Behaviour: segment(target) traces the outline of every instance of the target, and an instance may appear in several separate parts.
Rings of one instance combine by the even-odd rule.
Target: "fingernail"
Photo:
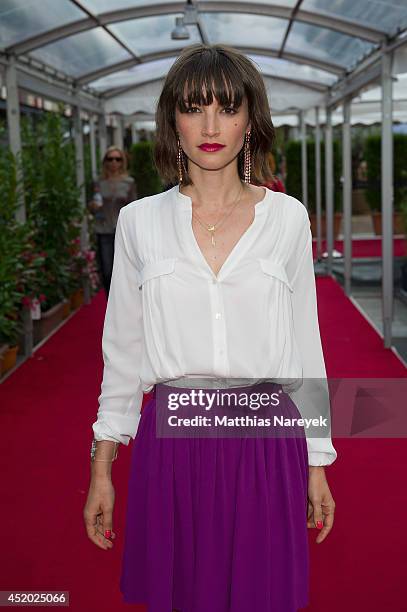
[[[321,521],[317,521],[316,525],[318,529],[322,529],[323,525],[323,522]]]
[[[106,530],[104,533],[105,538],[107,538],[107,539],[111,538],[111,530]]]

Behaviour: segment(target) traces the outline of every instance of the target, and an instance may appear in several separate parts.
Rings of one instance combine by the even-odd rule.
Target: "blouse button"
[[[221,317],[221,313],[217,312],[215,315],[216,320],[217,319],[220,319]]]

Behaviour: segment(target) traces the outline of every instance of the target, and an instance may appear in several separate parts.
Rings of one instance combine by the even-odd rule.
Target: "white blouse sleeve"
[[[141,357],[143,328],[142,323],[142,307],[139,286],[139,272],[130,255],[124,227],[125,207],[119,213],[116,229],[113,266],[111,282],[103,329],[102,346],[104,368],[96,422],[92,424],[95,440],[111,440],[128,445],[131,437],[135,437],[138,426],[143,395],[139,372]]]
[[[330,402],[324,357],[322,347],[318,320],[316,287],[312,249],[312,236],[308,214],[305,208],[306,217],[299,242],[301,251],[295,274],[291,282],[293,288],[292,299],[294,330],[303,368],[303,382],[299,389],[289,394],[304,418],[316,418],[320,416],[327,419],[327,427],[320,428],[320,437],[307,437],[308,463],[313,466],[330,465],[335,461],[337,454],[331,440]]]

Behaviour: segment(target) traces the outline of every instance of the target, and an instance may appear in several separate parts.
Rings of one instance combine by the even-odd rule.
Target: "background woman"
[[[188,427],[177,436],[165,427],[168,393],[193,395],[194,390],[223,389],[251,398],[260,391],[281,398],[280,410],[288,417],[300,418],[299,410],[276,380],[303,382],[309,377],[326,377],[318,324],[310,223],[306,209],[297,199],[250,183],[270,180],[266,156],[273,143],[274,130],[263,80],[252,62],[233,48],[199,45],[185,49],[169,71],[158,103],[155,160],[164,182],[179,181],[172,189],[142,199],[122,209],[119,215],[113,275],[103,334],[104,373],[97,420],[93,425],[91,483],[84,514],[88,536],[99,548],[110,549],[115,538],[112,519],[114,497],[110,466],[118,445],[133,439],[121,586],[125,603],[146,603],[150,612],[293,612],[308,604],[308,528],[319,528],[317,543],[325,539],[333,525],[334,502],[323,469],[337,458],[330,435],[306,439],[303,428],[284,436],[238,434],[195,437]],[[314,414],[324,407],[324,394],[317,391],[311,397]],[[143,393],[153,389],[153,395],[140,413]],[[202,415],[188,402],[187,416]],[[164,435],[156,435],[159,424],[164,425]]]
[[[94,226],[97,244],[97,258],[103,286],[107,297],[109,293],[113,263],[115,232],[120,209],[137,198],[137,193],[134,178],[128,175],[127,164],[127,158],[124,152],[115,146],[110,146],[106,151],[103,159],[101,176],[98,180],[93,182],[93,199],[89,202],[88,207],[95,216]]]

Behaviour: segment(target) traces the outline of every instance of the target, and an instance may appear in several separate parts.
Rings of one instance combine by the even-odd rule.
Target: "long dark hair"
[[[175,117],[176,106],[182,112],[186,111],[185,98],[188,105],[210,105],[215,97],[221,106],[229,106],[233,103],[234,107],[239,108],[246,94],[251,128],[250,146],[252,165],[252,183],[261,183],[272,180],[273,176],[266,156],[271,150],[274,142],[275,132],[271,117],[265,85],[259,71],[248,58],[233,48],[223,45],[208,45],[198,44],[186,48],[175,61],[168,73],[156,108],[156,140],[154,148],[154,159],[158,172],[165,183],[178,183],[177,154],[177,139]],[[183,152],[183,184],[192,184],[188,169],[186,156]],[[238,158],[238,169],[240,178],[244,180],[243,145]]]

